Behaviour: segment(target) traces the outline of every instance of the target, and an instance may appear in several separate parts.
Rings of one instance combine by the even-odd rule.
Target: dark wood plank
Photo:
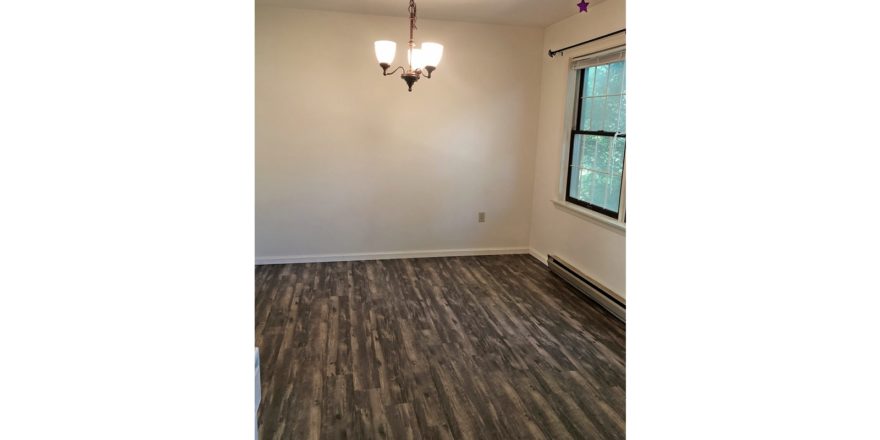
[[[263,401],[259,413],[260,439],[568,439],[625,439],[625,326],[596,304],[584,298],[530,255],[385,260],[257,266],[255,273],[256,346],[260,347]]]

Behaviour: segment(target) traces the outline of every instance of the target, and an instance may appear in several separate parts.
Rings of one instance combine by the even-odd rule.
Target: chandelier
[[[408,69],[400,66],[389,72],[388,71],[395,58],[396,50],[396,42],[385,40],[375,41],[375,51],[378,62],[383,71],[383,76],[389,76],[402,69],[401,78],[407,83],[408,89],[411,93],[413,84],[424,74],[426,78],[431,78],[431,74],[436,68],[442,56],[443,48],[441,44],[430,42],[424,42],[420,48],[416,48],[412,33],[416,28],[416,6],[414,0],[410,0],[409,4],[410,24],[409,40],[407,52]]]

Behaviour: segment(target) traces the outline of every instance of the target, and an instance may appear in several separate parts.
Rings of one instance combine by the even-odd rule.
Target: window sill
[[[560,209],[568,212],[576,216],[590,221],[611,230],[625,235],[626,231],[626,227],[624,223],[620,223],[617,221],[606,216],[599,214],[577,205],[554,199],[551,199],[555,206]]]

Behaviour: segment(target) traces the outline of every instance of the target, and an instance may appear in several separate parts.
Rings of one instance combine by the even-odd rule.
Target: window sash
[[[611,75],[614,70],[609,67],[625,60],[615,59],[605,64],[592,65],[578,71],[578,76],[576,96],[576,119],[573,125],[573,130],[594,131],[615,130],[616,133],[625,133],[626,81],[624,64],[620,81],[612,88],[612,80]],[[588,93],[584,90],[588,82],[592,82],[592,88]],[[599,66],[609,66],[605,70],[591,69]],[[586,78],[590,72],[596,72],[595,78],[590,74],[590,81]],[[604,72],[604,78],[600,80],[599,76],[600,72]],[[619,119],[623,112],[623,120]],[[586,115],[588,121],[583,121]],[[582,125],[587,122],[586,126]]]
[[[575,157],[580,158],[580,154],[577,154],[575,150],[577,135],[584,135],[601,136],[613,138],[615,133],[601,133],[593,132],[573,131],[570,139],[567,183],[565,193],[565,199],[566,201],[592,210],[620,221],[621,212],[624,212],[624,179],[626,162],[625,146],[624,151],[623,162],[621,165],[621,174],[610,173],[606,170],[593,169],[589,167],[584,167],[579,163],[574,163]],[[616,211],[594,204],[571,195],[572,187],[575,183],[580,183],[579,176],[575,174],[575,169],[580,170],[585,169],[598,174],[604,174],[616,179],[620,179],[620,193],[618,196],[618,210]]]

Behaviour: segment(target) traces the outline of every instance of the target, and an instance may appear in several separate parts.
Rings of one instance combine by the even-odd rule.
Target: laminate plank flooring
[[[263,400],[259,411],[260,439],[625,439],[625,326],[597,304],[583,297],[530,255],[492,256],[385,260],[256,266],[256,344],[260,349]]]

